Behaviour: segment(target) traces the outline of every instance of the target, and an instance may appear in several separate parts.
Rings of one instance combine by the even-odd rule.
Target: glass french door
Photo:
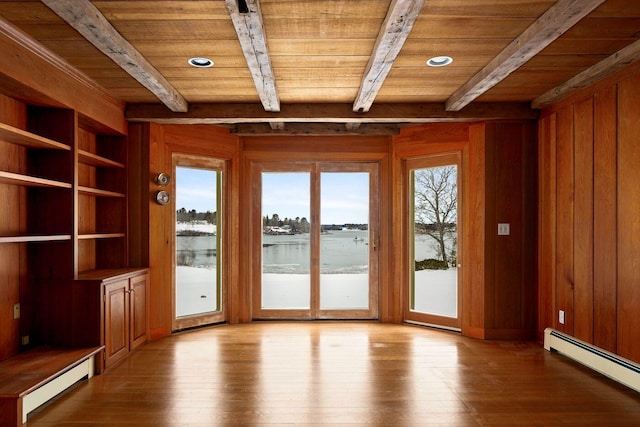
[[[174,221],[174,250],[173,307],[174,315],[173,330],[177,330],[217,322],[224,320],[223,312],[222,265],[222,219],[222,200],[224,161],[204,157],[174,154],[173,163],[175,197],[173,203],[175,216]]]
[[[255,186],[260,192],[254,196],[260,201],[261,211],[255,249],[260,261],[254,277],[254,318],[340,319],[359,318],[365,319],[378,318],[378,260],[375,231],[378,223],[377,191],[378,179],[377,164],[359,163],[305,163],[289,165],[260,165],[253,178],[261,183]]]
[[[406,312],[406,320],[419,322],[454,329],[460,329],[460,313],[459,242],[461,225],[459,221],[460,157],[458,153],[439,155],[407,161],[409,186],[408,204],[409,242],[409,275],[408,306]]]

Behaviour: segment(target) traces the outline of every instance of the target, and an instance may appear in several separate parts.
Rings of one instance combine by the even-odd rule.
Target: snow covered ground
[[[198,232],[212,234],[216,233],[216,224],[211,224],[205,221],[193,221],[191,222],[176,222],[176,233],[178,234],[185,231]]]
[[[448,270],[424,270],[416,272],[415,311],[449,317],[456,317],[457,303],[456,269]],[[217,306],[217,296],[212,285],[215,281],[216,272],[212,269],[177,266],[178,282],[184,286],[178,286],[176,315],[181,316],[204,313],[214,311]],[[330,274],[321,276],[321,309],[351,309],[366,308],[368,303],[368,282],[366,274]],[[263,284],[262,307],[272,309],[282,309],[309,308],[309,276],[302,274],[263,274]]]

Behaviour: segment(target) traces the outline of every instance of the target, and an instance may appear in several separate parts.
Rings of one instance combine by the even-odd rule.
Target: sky
[[[207,170],[190,168],[178,167],[176,170],[175,185],[176,183],[176,209],[180,209],[184,207],[187,211],[194,209],[198,212],[216,211],[216,172]]]
[[[369,184],[369,173],[345,173],[323,172],[321,176],[321,224],[368,224]],[[303,217],[310,219],[309,201],[310,197],[310,176],[308,172],[298,173],[281,173],[269,172],[263,174],[263,216],[277,213],[281,219]],[[184,208],[188,210],[194,209],[199,212],[215,211],[216,173],[211,171],[181,167],[177,168],[175,180],[176,186],[176,209]]]
[[[330,173],[326,172],[321,174],[321,224],[368,224],[369,192],[369,173]],[[309,203],[310,199],[310,173],[263,173],[263,189],[262,208],[263,216],[277,213],[281,219],[287,218],[306,217],[309,221],[310,217]]]

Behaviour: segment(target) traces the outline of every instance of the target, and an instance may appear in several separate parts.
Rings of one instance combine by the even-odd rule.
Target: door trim
[[[227,170],[227,161],[212,157],[177,153],[173,152],[171,156],[172,160],[172,173],[175,179],[177,167],[197,168],[209,170],[216,170],[221,172],[221,184],[222,194],[216,194],[220,197],[221,209],[217,219],[222,225],[218,227],[217,233],[220,237],[220,247],[217,252],[221,259],[220,266],[221,270],[218,274],[219,285],[221,288],[218,292],[220,311],[202,313],[188,316],[176,317],[176,232],[177,211],[176,200],[176,179],[171,180],[170,191],[173,196],[169,205],[172,210],[171,216],[172,220],[170,246],[172,263],[171,274],[171,308],[172,332],[226,321],[227,290],[225,279],[229,270],[228,257],[223,254],[228,246],[228,228],[224,226],[228,213],[229,206],[228,199],[228,181],[225,177]]]
[[[453,330],[460,331],[462,323],[463,304],[462,295],[464,248],[463,241],[464,237],[463,208],[464,192],[463,181],[463,152],[459,151],[441,153],[405,160],[403,174],[406,185],[403,204],[404,209],[404,233],[407,237],[405,247],[403,251],[405,260],[404,264],[407,280],[403,288],[404,296],[404,321],[440,327]],[[412,252],[410,246],[413,241],[411,237],[411,221],[409,216],[413,213],[411,209],[411,193],[413,186],[410,181],[411,177],[410,171],[421,168],[444,166],[453,164],[457,165],[457,258],[458,262],[457,271],[457,317],[453,318],[417,312],[410,309],[411,301],[411,265],[414,261],[410,255]]]
[[[358,319],[379,319],[379,297],[380,277],[379,265],[380,253],[379,246],[380,210],[379,198],[380,190],[380,163],[376,161],[353,162],[325,161],[316,162],[304,161],[284,162],[252,161],[250,176],[252,193],[251,232],[251,267],[252,316],[253,320],[266,319],[287,319],[308,320],[331,319],[341,320]],[[369,172],[369,248],[375,248],[376,254],[369,257],[369,310],[320,310],[320,270],[319,266],[320,246],[320,175],[324,172]],[[310,273],[310,309],[262,309],[262,172],[310,172],[310,213],[311,233],[310,240],[311,250]]]

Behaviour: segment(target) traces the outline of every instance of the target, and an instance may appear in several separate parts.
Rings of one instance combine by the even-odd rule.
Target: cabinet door
[[[104,285],[105,299],[105,367],[108,367],[126,355],[129,351],[129,279],[111,283]]]
[[[130,333],[131,341],[130,345],[131,351],[147,341],[147,293],[148,273],[130,278]]]

